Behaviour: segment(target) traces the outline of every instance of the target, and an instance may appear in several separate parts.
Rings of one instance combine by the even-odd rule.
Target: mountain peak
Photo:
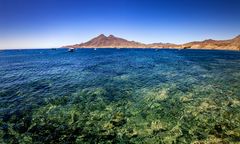
[[[79,44],[71,46],[68,47],[73,47],[90,48],[142,48],[147,46],[145,44],[137,43],[139,42],[129,41],[127,40],[122,38],[116,37],[113,35],[105,36],[104,34],[100,34],[100,35],[92,39],[91,40],[84,43]]]
[[[110,35],[107,37],[111,38],[115,38],[115,36],[114,35]]]
[[[239,35],[232,39],[228,40],[215,40],[209,39],[202,41],[197,41],[191,42],[184,44],[179,45],[175,44],[167,43],[160,43],[146,44],[133,41],[131,41],[121,38],[113,36],[115,35],[111,35],[105,36],[104,34],[100,34],[100,35],[84,43],[73,45],[69,45],[65,47],[82,48],[181,48],[186,49],[184,48],[199,49],[213,49],[236,50],[240,50],[240,35]]]
[[[211,39],[205,39],[207,40],[202,41],[206,43],[215,42],[215,40]]]
[[[105,37],[103,38],[107,37],[103,34],[101,34],[97,37]]]

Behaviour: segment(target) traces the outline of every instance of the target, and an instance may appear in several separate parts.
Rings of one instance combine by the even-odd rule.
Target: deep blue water
[[[142,142],[153,143],[162,143],[221,142],[231,142],[236,143],[240,141],[240,52],[234,51],[188,50],[174,50],[162,49],[157,51],[153,49],[78,49],[74,53],[67,52],[67,49],[47,50],[8,50],[0,51],[0,138],[2,143],[35,143],[39,142],[56,143],[103,143],[107,142],[116,143],[138,143]]]

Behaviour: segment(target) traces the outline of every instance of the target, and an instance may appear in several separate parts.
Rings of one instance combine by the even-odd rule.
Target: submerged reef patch
[[[74,54],[64,53],[60,50],[58,55],[54,55],[53,51],[44,51],[44,57],[40,61],[31,55],[37,51],[23,53],[21,68],[12,70],[16,74],[12,75],[2,73],[12,72],[5,62],[7,60],[0,57],[2,66],[0,80],[6,83],[0,85],[0,99],[1,103],[0,110],[0,143],[120,143],[156,143],[169,144],[184,143],[189,144],[240,143],[240,56],[238,52],[200,51],[186,50],[182,51],[174,50],[100,50],[94,51],[84,50],[77,50]],[[22,68],[30,58],[33,62],[27,68]],[[28,77],[27,81],[23,81],[19,77]],[[221,57],[221,64],[217,61]],[[12,61],[12,65],[18,62]]]

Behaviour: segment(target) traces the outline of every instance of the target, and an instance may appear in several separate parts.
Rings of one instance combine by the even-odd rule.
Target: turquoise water
[[[156,51],[149,49],[79,49],[71,54],[64,49],[56,50],[10,50],[0,51],[0,143],[164,143],[168,144],[175,143],[240,143],[240,52],[228,51],[178,50],[169,50],[165,49]]]

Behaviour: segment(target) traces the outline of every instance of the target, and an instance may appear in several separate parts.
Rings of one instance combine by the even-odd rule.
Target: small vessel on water
[[[74,52],[75,50],[75,48],[70,48],[69,47],[68,52]]]
[[[97,50],[95,47],[94,50]]]

